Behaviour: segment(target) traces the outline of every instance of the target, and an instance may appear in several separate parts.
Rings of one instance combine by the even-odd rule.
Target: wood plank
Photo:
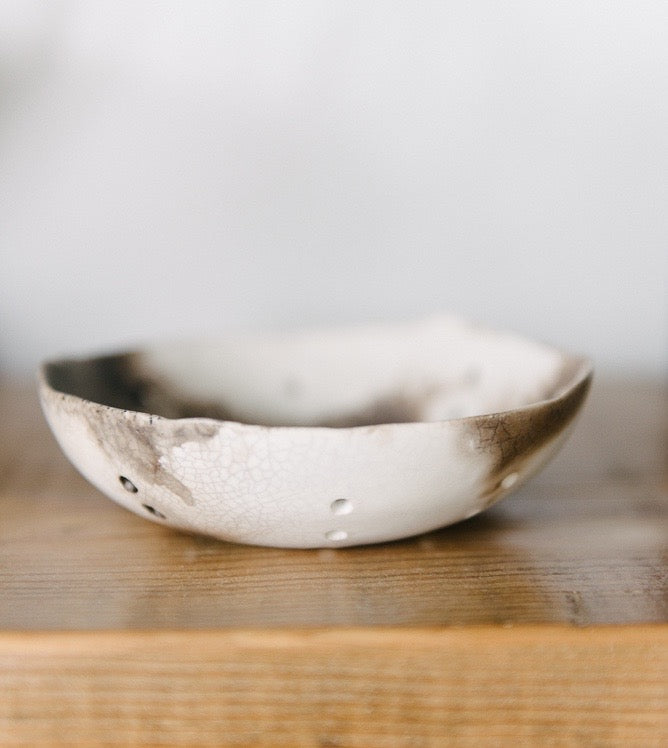
[[[131,629],[305,626],[399,626],[558,623],[579,625],[666,622],[668,608],[665,589],[668,528],[666,497],[665,391],[656,383],[599,384],[571,440],[552,465],[519,492],[479,517],[415,539],[363,548],[317,551],[299,551],[245,547],[179,533],[141,519],[113,504],[79,476],[60,453],[39,412],[33,388],[6,383],[0,389],[0,629]]]
[[[579,628],[540,626],[515,628],[475,627],[456,629],[367,629],[288,631],[115,632],[0,633],[0,733],[3,745],[50,744],[383,746],[502,745],[664,746],[668,740],[668,629],[654,626]]]
[[[373,547],[319,551],[293,551],[239,546],[179,533],[142,520],[111,503],[82,479],[62,456],[40,416],[32,386],[4,382],[0,388],[0,745],[301,745],[328,746],[535,745],[658,746],[668,744],[668,699],[666,393],[660,383],[599,383],[572,438],[556,460],[521,491],[482,516],[418,538]]]

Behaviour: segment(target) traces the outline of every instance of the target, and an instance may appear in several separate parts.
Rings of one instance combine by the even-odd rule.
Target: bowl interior
[[[448,316],[418,323],[313,332],[267,337],[246,337],[215,342],[188,342],[160,345],[130,353],[52,362],[44,367],[45,380],[53,389],[109,406],[174,418],[204,417],[270,426],[319,426],[344,427],[391,423],[444,420],[511,410],[556,397],[579,376],[587,361],[509,333],[491,331]]]

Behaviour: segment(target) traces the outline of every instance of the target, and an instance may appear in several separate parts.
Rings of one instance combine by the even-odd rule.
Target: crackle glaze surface
[[[585,398],[591,379],[590,363],[508,333],[493,332],[450,317],[437,317],[417,323],[304,333],[287,336],[159,346],[132,353],[46,363],[39,374],[39,390],[44,413],[63,451],[86,478],[120,505],[157,522],[238,542],[288,547],[335,547],[385,541],[425,532],[474,515],[515,489],[558,449]]]

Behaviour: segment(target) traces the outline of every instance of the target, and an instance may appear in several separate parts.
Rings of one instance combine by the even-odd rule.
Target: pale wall
[[[452,310],[593,355],[601,371],[662,373],[666,366],[668,203],[668,3],[656,2],[525,2],[390,3],[127,3],[24,2],[0,4],[0,260],[0,369],[28,372],[42,356],[132,343],[151,338],[230,329],[285,327],[420,316],[435,310]]]

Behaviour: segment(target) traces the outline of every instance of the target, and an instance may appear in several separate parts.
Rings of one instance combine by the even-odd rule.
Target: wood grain
[[[666,394],[657,382],[598,383],[569,443],[555,461],[519,492],[478,518],[414,539],[371,547],[320,551],[294,551],[238,546],[175,532],[132,515],[109,501],[77,475],[61,454],[42,420],[31,385],[3,382],[0,391],[0,745],[343,745],[402,746],[461,745],[667,745],[668,666]]]
[[[7,744],[77,744],[361,746],[502,745],[663,746],[668,738],[667,686],[668,634],[665,628],[646,627],[577,629],[555,627],[452,629],[441,630],[355,629],[322,631],[200,632],[196,639],[184,632],[6,634],[0,637],[0,688],[7,694],[0,704],[0,731]]]

